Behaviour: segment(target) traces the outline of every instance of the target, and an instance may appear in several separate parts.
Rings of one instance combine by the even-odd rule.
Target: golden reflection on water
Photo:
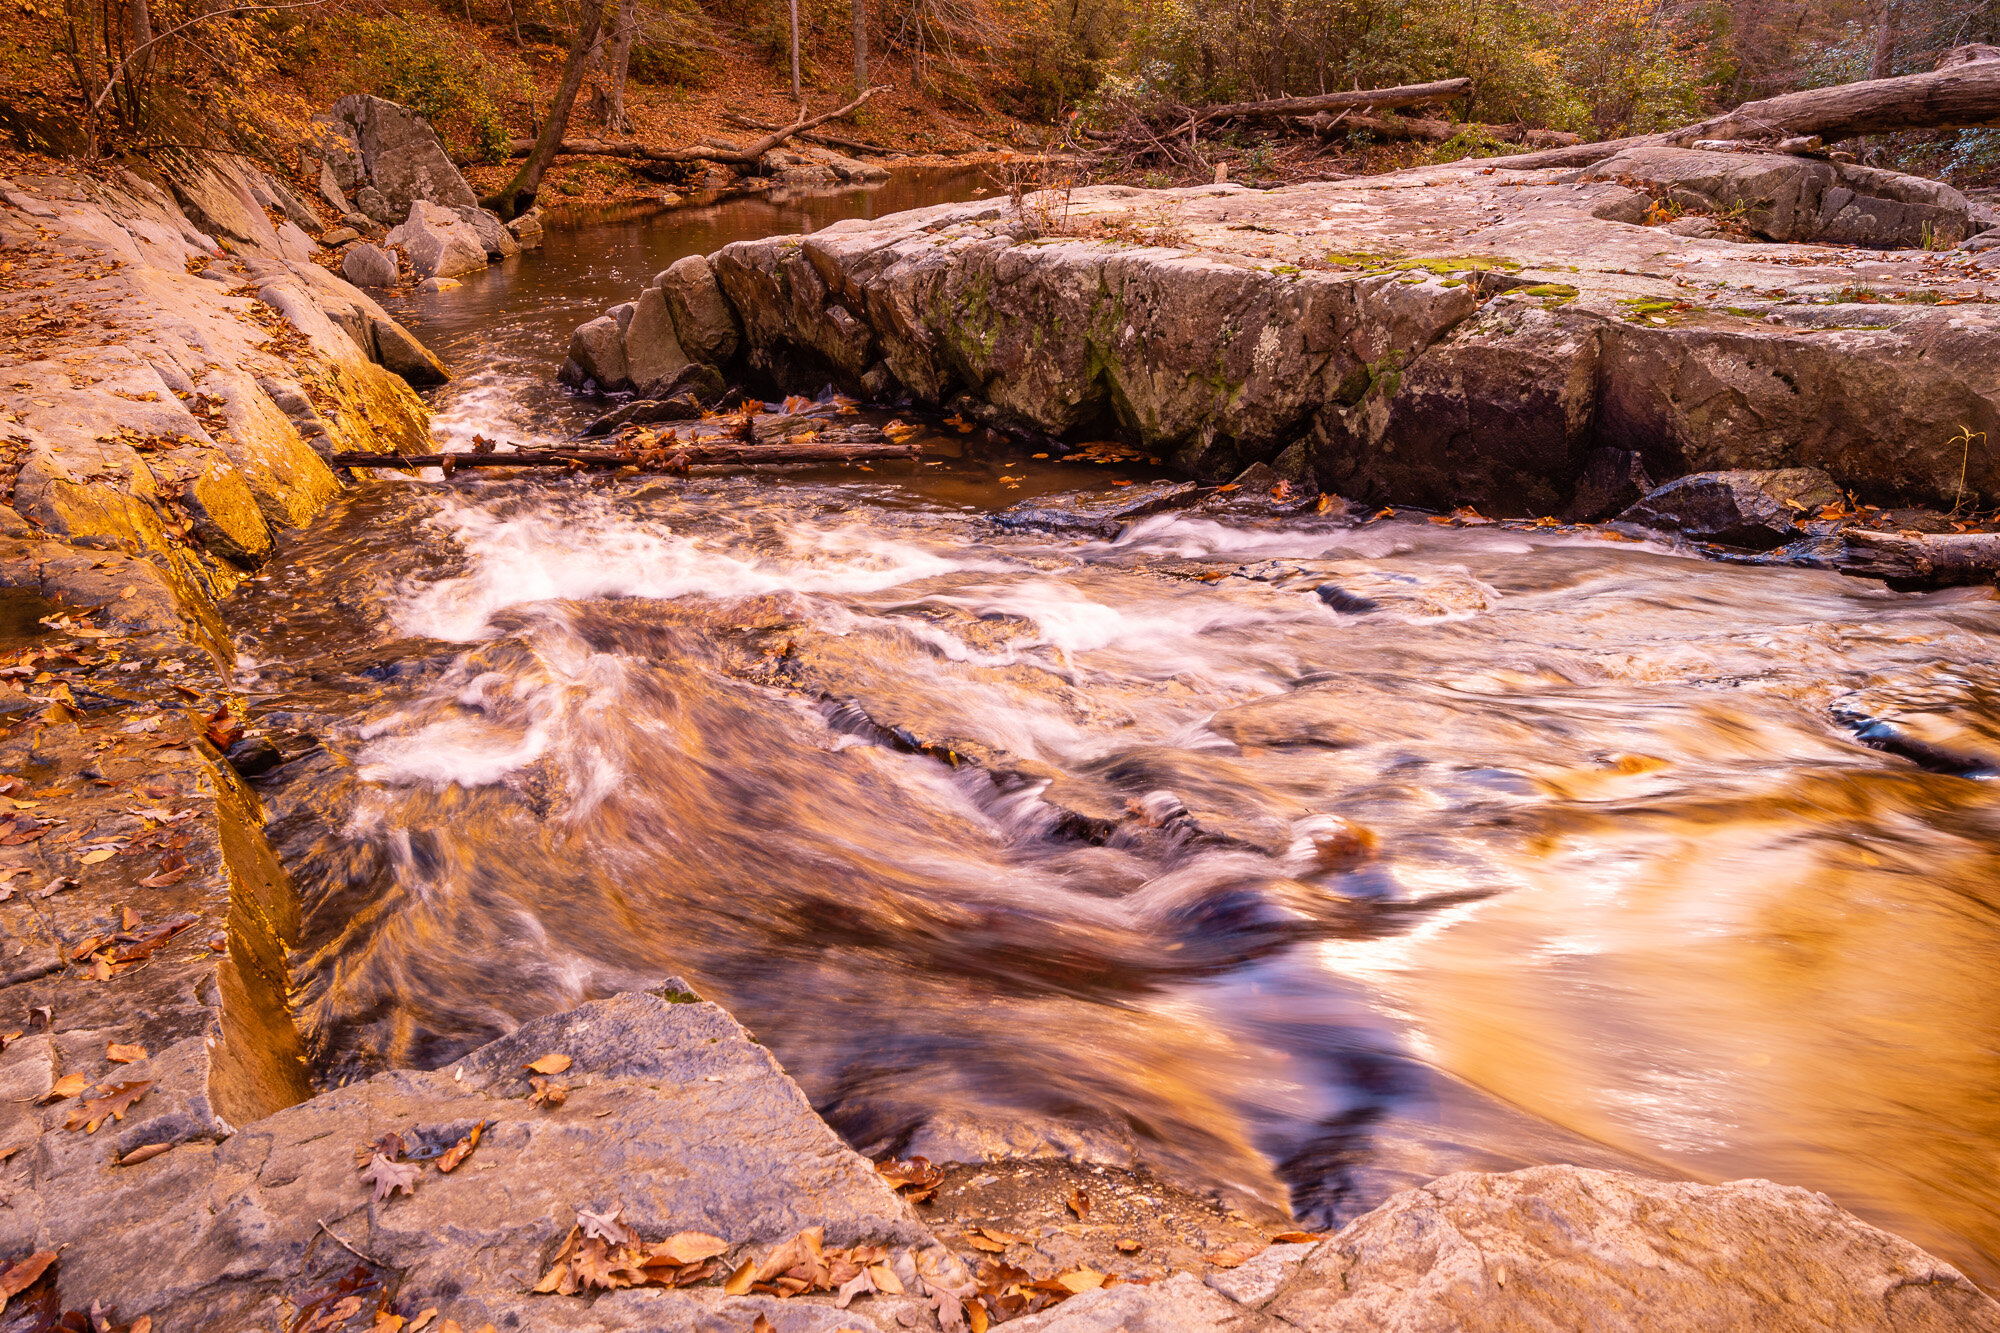
[[[1991,1288],[2000,1274],[2000,920],[2000,864],[1989,835],[1998,793],[1986,783],[1918,773],[1805,774],[1774,798],[1681,800],[1636,813],[1571,809],[1554,816],[1542,842],[1515,866],[1526,886],[1489,900],[1429,939],[1394,984],[1443,1066],[1535,1114],[1678,1171],[1714,1181],[1750,1175],[1817,1183],[1845,1204],[1951,1260]]]

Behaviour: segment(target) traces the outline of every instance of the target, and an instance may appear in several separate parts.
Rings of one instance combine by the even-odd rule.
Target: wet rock
[[[523,248],[497,214],[478,206],[457,206],[451,210],[472,229],[482,245],[489,260],[500,260],[519,254]]]
[[[1564,521],[1574,523],[1595,522],[1626,510],[1654,489],[1655,484],[1647,474],[1642,458],[1634,451],[1604,447],[1590,451],[1568,507],[1562,512]]]
[[[544,231],[539,208],[534,208],[505,224],[506,228],[523,250],[539,248],[543,242]]]
[[[273,549],[273,536],[255,497],[239,470],[222,461],[203,470],[183,487],[180,501],[193,520],[195,532],[207,549],[241,566],[254,567],[268,557]]]
[[[641,397],[653,399],[668,399],[677,397],[684,393],[692,395],[697,402],[705,405],[717,403],[729,389],[720,371],[712,365],[697,362],[686,365],[670,375],[646,384],[640,391]]]
[[[401,264],[395,252],[376,245],[363,242],[350,247],[342,256],[341,275],[359,287],[389,288],[395,286],[401,281]]]
[[[689,358],[722,365],[735,355],[740,343],[741,327],[734,308],[723,293],[707,260],[700,256],[686,256],[658,275],[654,283],[668,299],[679,343]]]
[[[2000,1328],[2000,1308],[1949,1265],[1843,1211],[1822,1195],[1755,1179],[1708,1187],[1575,1167],[1546,1166],[1500,1175],[1461,1172],[1395,1196],[1321,1245],[1264,1311],[1305,1333],[1391,1328],[1413,1333],[1481,1333],[1536,1328],[1672,1333],[1736,1328],[1803,1333],[1807,1330],[1964,1330]]]
[[[1728,213],[1746,227],[1769,240],[1911,248],[1931,243],[1954,244],[1975,232],[1969,201],[1951,186],[1894,172],[1778,153],[1729,153],[1662,147],[1641,147],[1620,152],[1584,173],[1594,180],[1643,182],[1680,206]]]
[[[319,153],[338,191],[346,193],[366,213],[387,224],[408,216],[412,203],[423,201],[450,209],[478,207],[478,199],[449,158],[433,129],[419,115],[393,102],[361,93],[339,98],[328,112],[313,118]]]
[[[1770,549],[1798,535],[1800,520],[1844,499],[1841,489],[1824,473],[1807,467],[1767,471],[1737,470],[1692,474],[1661,486],[1619,515],[1618,522],[1677,534],[1689,539],[1752,549]]]
[[[384,368],[394,373],[414,387],[428,387],[447,382],[450,377],[442,362],[400,323],[384,315],[370,320],[368,330],[377,359]]]
[[[1092,535],[1105,538],[1115,537],[1127,523],[1152,514],[1188,507],[1213,491],[1193,483],[1158,482],[1129,487],[1106,493],[1064,493],[1027,499],[993,515],[993,521],[1005,529],[1038,530],[1056,533]]]
[[[268,771],[284,762],[284,755],[271,740],[262,736],[244,737],[225,752],[225,757],[238,773],[246,777],[252,777]]]
[[[464,1326],[563,1327],[589,1310],[593,1329],[652,1329],[653,1300],[626,1302],[617,1318],[579,1298],[525,1296],[580,1210],[612,1211],[650,1240],[690,1228],[760,1248],[822,1224],[829,1244],[880,1243],[941,1258],[930,1235],[865,1160],[841,1144],[771,1057],[714,1005],[628,993],[529,1024],[441,1071],[388,1073],[274,1113],[219,1143],[193,1141],[138,1167],[70,1171],[73,1189],[40,1197],[40,1217],[0,1219],[0,1240],[65,1246],[60,1282],[67,1303],[87,1306],[90,1295],[117,1292],[122,1316],[150,1315],[159,1331],[279,1326],[329,1264],[351,1267],[353,1257],[326,1238],[320,1222],[396,1276],[399,1304],[434,1305]],[[473,1156],[451,1176],[424,1169],[413,1192],[372,1203],[351,1152],[393,1130],[414,1150],[446,1147],[483,1120],[489,1127]],[[525,1064],[553,1052],[570,1056],[567,1102],[549,1110],[528,1104]],[[117,1134],[74,1135],[64,1147],[97,1161],[167,1127],[126,1123]],[[684,1298],[724,1310],[744,1309],[712,1289]],[[801,1309],[833,1311],[821,1300],[805,1299]]]
[[[615,315],[607,314],[580,326],[573,332],[565,362],[558,376],[562,382],[576,388],[593,387],[600,391],[614,391],[631,387],[620,321]]]
[[[436,293],[455,289],[464,285],[455,279],[432,277],[418,284],[418,291],[426,293]]]
[[[592,437],[607,435],[628,424],[648,424],[699,419],[705,411],[690,393],[683,393],[667,399],[644,398],[624,405],[592,420],[584,429],[583,434]]]
[[[1335,583],[1323,583],[1314,590],[1320,601],[1338,613],[1349,615],[1366,614],[1380,609],[1380,603],[1368,597],[1350,592]]]
[[[658,286],[644,289],[634,304],[629,321],[622,327],[626,364],[626,380],[633,385],[649,385],[676,375],[690,363],[678,340],[667,297]]]
[[[409,258],[413,273],[419,279],[435,276],[448,277],[481,270],[487,265],[487,249],[475,230],[451,209],[420,200],[410,205],[408,219],[389,233],[386,244],[399,247]]]

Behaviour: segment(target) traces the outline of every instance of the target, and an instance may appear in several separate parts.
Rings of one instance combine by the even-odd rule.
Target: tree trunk
[[[802,88],[800,58],[800,42],[798,0],[789,0],[791,78],[792,94],[794,101],[802,99]]]
[[[125,79],[131,121],[135,128],[140,128],[144,104],[144,91],[152,64],[153,33],[147,0],[128,0],[127,11],[128,36],[133,54],[126,66]]]
[[[516,217],[533,203],[542,180],[559,147],[585,73],[586,64],[595,49],[602,23],[602,0],[580,0],[578,28],[550,114],[519,172],[485,204],[506,220]]]
[[[852,9],[855,85],[857,93],[869,87],[869,60],[867,0],[853,0]]]
[[[1872,81],[1889,77],[1893,66],[1901,15],[1901,0],[1880,0],[1880,8],[1876,25],[1874,46],[1867,75]]]
[[[613,133],[630,133],[633,127],[624,105],[624,99],[632,49],[638,27],[637,0],[621,0],[612,41],[610,67],[608,75],[609,91],[605,127]]]
[[[1628,148],[1647,146],[1685,146],[1702,139],[1738,139],[1771,141],[1815,135],[1829,143],[1858,136],[1904,130],[2000,126],[2000,48],[1973,46],[1949,51],[1930,72],[1796,92],[1746,104],[1705,121],[1665,132],[1482,160],[1482,165],[1518,170],[1590,166]]]

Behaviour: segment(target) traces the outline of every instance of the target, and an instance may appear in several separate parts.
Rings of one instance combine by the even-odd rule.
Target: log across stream
[[[1811,1185],[1991,1282],[2000,1276],[2000,1187],[1994,1184],[2000,800],[1980,765],[2000,756],[2000,607],[1985,589],[1909,595],[1830,572],[1720,565],[1596,536],[1272,515],[1253,495],[1139,519],[1114,538],[994,522],[1000,509],[1081,486],[1107,494],[1158,479],[1142,457],[1069,465],[946,426],[921,437],[922,457],[690,479],[505,474],[371,485],[286,550],[238,599],[245,685],[293,755],[262,790],[307,910],[296,980],[323,1078],[448,1061],[520,1021],[678,972],[740,1016],[857,1148],[955,1158],[1043,1153],[1128,1165],[1319,1223],[1352,1216],[1397,1188],[1453,1169],[1564,1161]],[[554,449],[598,409],[549,388],[569,328],[669,260],[762,227],[793,231],[854,203],[559,231],[532,265],[482,275],[410,313],[462,376],[440,399],[440,434]]]

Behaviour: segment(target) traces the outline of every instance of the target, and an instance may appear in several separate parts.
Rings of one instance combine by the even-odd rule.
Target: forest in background
[[[1947,48],[2000,39],[2000,0],[602,0],[601,30],[569,133],[632,135],[648,143],[687,144],[741,125],[743,115],[790,119],[796,30],[799,95],[827,109],[866,82],[888,90],[850,117],[850,133],[903,152],[1054,148],[1138,110],[1468,78],[1470,90],[1435,112],[1467,128],[1442,141],[1397,142],[1362,131],[1302,153],[1250,136],[1229,143],[1234,179],[1297,175],[1303,168],[1375,169],[1514,150],[1491,136],[1492,126],[1534,127],[1600,139],[1681,125],[1719,108],[1785,91],[1929,69]],[[20,14],[0,35],[0,119],[19,147],[66,156],[220,140],[282,163],[307,135],[306,118],[345,92],[371,92],[412,106],[432,120],[458,157],[498,165],[510,141],[540,129],[578,27],[595,0],[3,0]],[[1972,186],[2000,181],[2000,128],[1885,136],[1865,146],[1870,160]],[[568,161],[551,178],[558,195],[614,194],[632,165]]]

